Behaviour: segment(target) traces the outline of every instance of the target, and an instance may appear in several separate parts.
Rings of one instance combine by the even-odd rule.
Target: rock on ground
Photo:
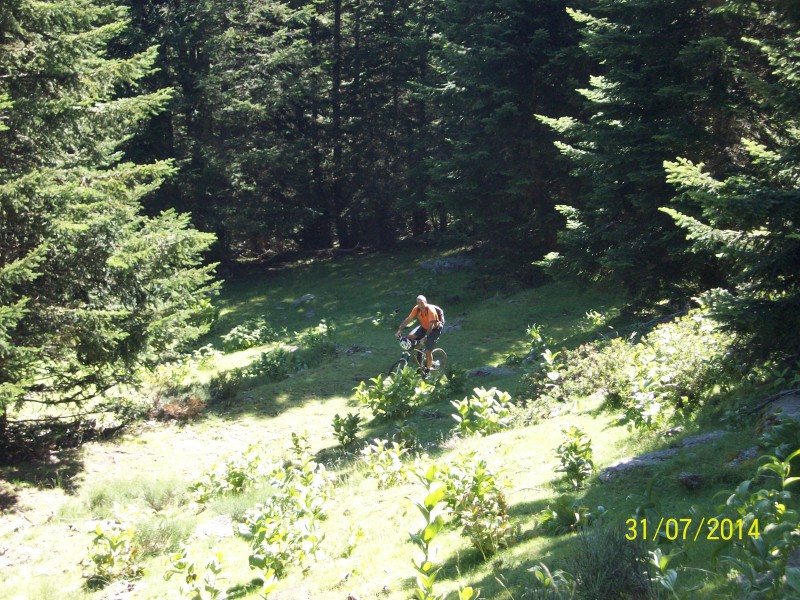
[[[714,431],[706,433],[688,437],[681,441],[679,447],[666,449],[648,453],[633,457],[629,457],[623,458],[601,471],[599,478],[602,482],[607,482],[616,476],[621,475],[635,468],[651,466],[661,463],[675,456],[683,448],[687,448],[710,442],[715,441],[727,435],[726,431]]]

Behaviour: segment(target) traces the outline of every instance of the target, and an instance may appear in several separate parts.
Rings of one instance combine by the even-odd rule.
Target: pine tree
[[[779,3],[768,9],[752,3],[727,2],[728,9],[747,17],[750,23],[748,42],[758,51],[755,56],[742,57],[738,65],[753,109],[744,129],[748,133],[736,147],[738,159],[733,169],[719,171],[713,163],[705,164],[685,158],[666,162],[668,179],[684,193],[680,209],[663,208],[688,234],[693,250],[705,260],[719,263],[725,275],[723,285],[706,295],[706,300],[739,330],[750,334],[746,337],[756,349],[767,352],[785,352],[796,358],[800,345],[794,325],[800,318],[800,86],[797,66],[800,62],[800,14],[790,2],[782,12]]]
[[[169,101],[170,90],[135,95],[135,84],[152,69],[156,48],[128,57],[111,58],[108,49],[126,28],[126,10],[112,4],[93,0],[41,2],[33,0],[5,0],[0,11],[0,209],[0,414],[25,405],[81,404],[121,381],[130,380],[136,366],[196,337],[208,327],[203,315],[214,287],[209,266],[201,266],[200,258],[214,238],[189,228],[189,216],[170,211],[154,216],[143,216],[140,202],[175,171],[169,160],[143,164],[126,162],[120,148],[136,129]]]
[[[411,89],[424,69],[428,44],[418,22],[425,13],[415,1],[380,3],[370,1],[321,3],[283,3],[260,0],[242,0],[228,4],[219,22],[220,33],[206,44],[210,61],[210,72],[201,85],[207,92],[215,113],[214,136],[207,150],[213,170],[226,176],[224,222],[229,242],[240,252],[257,252],[259,248],[295,246],[306,249],[355,246],[360,243],[383,247],[393,243],[399,226],[398,208],[412,192],[422,195],[416,181],[408,181],[411,165],[422,171],[415,138],[424,117]]]
[[[643,299],[684,296],[718,278],[720,274],[686,252],[685,236],[658,208],[667,204],[673,192],[664,177],[663,162],[677,156],[714,156],[721,169],[730,161],[725,151],[737,127],[739,108],[728,93],[737,82],[731,58],[736,56],[741,26],[735,18],[718,13],[712,4],[687,0],[594,0],[585,11],[570,11],[583,30],[582,48],[594,65],[589,87],[578,91],[585,97],[584,116],[567,115],[560,119],[541,118],[561,135],[560,148],[570,162],[581,191],[560,209],[568,221],[559,238],[560,261],[567,270],[622,286]]]
[[[139,0],[128,2],[130,25],[114,43],[112,56],[126,56],[142,52],[151,46],[158,48],[154,64],[145,77],[137,81],[138,90],[147,93],[169,88],[173,90],[170,99],[163,109],[143,123],[123,148],[134,163],[173,159],[178,169],[169,179],[143,201],[145,212],[155,214],[169,208],[190,213],[195,227],[216,233],[219,239],[210,251],[221,260],[231,258],[225,233],[224,214],[227,180],[223,165],[214,160],[215,138],[218,132],[216,107],[211,99],[212,91],[205,83],[211,69],[212,55],[209,45],[223,26],[226,12],[233,9],[230,3],[220,3],[213,0]]]
[[[532,257],[552,247],[553,196],[558,193],[554,182],[558,175],[551,133],[533,118],[536,113],[552,113],[569,107],[569,97],[581,65],[564,62],[565,53],[577,43],[577,27],[565,12],[563,2],[546,0],[446,0],[437,16],[443,40],[434,65],[440,78],[432,92],[439,145],[431,158],[432,193],[467,227],[515,251],[528,252]]]

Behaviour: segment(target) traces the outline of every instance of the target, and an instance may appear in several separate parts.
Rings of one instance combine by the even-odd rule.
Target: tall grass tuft
[[[647,552],[639,540],[627,540],[623,528],[617,527],[594,527],[582,530],[578,533],[574,551],[568,560],[567,569],[574,577],[577,584],[577,598],[588,600],[603,598],[638,599],[659,599],[660,588],[652,582],[648,572]]]
[[[197,523],[195,518],[183,516],[166,517],[161,515],[156,515],[140,520],[134,525],[134,538],[143,556],[157,556],[164,553],[177,551],[182,542],[186,541],[193,532]]]

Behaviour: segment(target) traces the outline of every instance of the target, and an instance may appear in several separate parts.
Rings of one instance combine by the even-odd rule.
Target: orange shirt
[[[419,306],[414,306],[409,316],[409,319],[417,318],[422,326],[427,330],[430,329],[430,325],[438,323],[439,319],[435,304],[428,304],[426,308],[421,310]]]

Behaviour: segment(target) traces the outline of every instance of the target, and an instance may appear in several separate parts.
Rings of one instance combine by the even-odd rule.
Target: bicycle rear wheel
[[[392,364],[387,373],[388,376],[393,376],[400,372],[407,366],[408,362],[406,358],[402,358]]]
[[[437,348],[432,351],[432,363],[428,378],[430,381],[437,382],[447,373],[448,360],[446,352],[441,348]]]

